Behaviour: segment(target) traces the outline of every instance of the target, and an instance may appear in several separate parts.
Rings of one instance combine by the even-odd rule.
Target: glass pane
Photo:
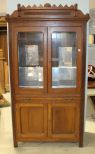
[[[18,54],[19,70],[19,86],[22,87],[39,88],[43,88],[43,33],[39,32],[19,32],[18,35]]]
[[[74,87],[75,89],[76,85],[76,73],[77,69],[76,64],[76,56],[77,52],[76,47],[76,33],[74,32],[55,32],[53,33],[52,34],[52,88],[70,88]]]

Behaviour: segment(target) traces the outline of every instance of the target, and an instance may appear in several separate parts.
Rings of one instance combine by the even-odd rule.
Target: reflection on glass
[[[52,87],[55,88],[66,88],[64,87],[68,88],[72,87],[76,87],[76,79],[75,81],[76,77],[76,67],[67,67],[69,68],[63,67],[53,67],[52,70]]]
[[[43,88],[43,33],[39,32],[22,32],[18,33],[18,53],[19,69],[19,86],[21,87],[38,88]]]
[[[59,47],[58,50],[59,54],[58,52],[59,58],[59,66],[71,66],[72,64],[72,47]]]
[[[38,52],[38,45],[25,45],[26,57],[26,65],[39,65],[39,61]]]
[[[76,85],[76,73],[77,69],[76,64],[76,33],[72,32],[56,32],[52,33],[52,88],[69,88],[74,87],[75,89]]]
[[[31,87],[35,88],[35,87],[39,88],[43,88],[43,68],[41,67],[19,67],[19,83],[21,86],[22,87]]]

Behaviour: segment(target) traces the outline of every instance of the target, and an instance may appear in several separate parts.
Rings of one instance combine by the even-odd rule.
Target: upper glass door
[[[32,90],[37,92],[37,89],[40,93],[42,89],[46,90],[47,88],[46,89],[47,84],[47,79],[46,68],[47,64],[46,55],[46,42],[47,36],[46,38],[47,32],[46,34],[47,30],[43,27],[38,28],[40,27],[34,28],[36,27],[28,28],[29,27],[21,29],[21,28],[16,29],[17,43],[17,61],[16,65],[18,66],[18,81],[17,79],[18,88],[24,90]]]
[[[79,85],[78,84],[78,72],[80,68],[80,66],[78,66],[78,60],[79,56],[78,51],[80,51],[81,45],[80,47],[80,43],[78,44],[80,37],[78,38],[79,33],[78,30],[79,29],[67,28],[57,27],[59,28],[52,27],[54,28],[49,28],[49,44],[50,48],[49,63],[51,70],[50,68],[51,74],[51,81],[49,81],[49,89],[53,90],[54,91],[62,91],[67,89],[67,91],[71,91],[71,89],[75,91],[75,89],[77,90]]]
[[[44,85],[43,80],[43,33],[41,32],[19,32],[18,35],[18,55],[19,71],[19,86],[22,87],[39,88],[43,88]]]
[[[76,33],[74,32],[53,32],[52,35],[52,88],[67,88],[76,87],[76,68],[77,70],[76,63]]]

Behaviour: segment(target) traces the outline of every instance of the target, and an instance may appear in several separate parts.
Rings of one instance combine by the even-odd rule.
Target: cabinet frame
[[[47,3],[43,6],[40,5],[39,7],[35,6],[30,7],[30,6],[25,7],[19,4],[16,10],[11,15],[7,15],[6,19],[9,25],[9,46],[10,68],[10,73],[13,75],[10,75],[11,83],[12,105],[12,114],[13,128],[14,146],[16,147],[18,146],[18,142],[23,141],[38,141],[38,138],[34,139],[33,136],[26,134],[25,138],[20,135],[17,130],[21,129],[16,127],[19,122],[19,126],[23,121],[16,120],[20,118],[19,111],[21,107],[27,110],[27,106],[31,108],[31,107],[36,106],[36,102],[40,106],[44,108],[47,123],[45,129],[45,135],[47,134],[47,137],[45,136],[42,138],[41,133],[39,139],[45,141],[66,141],[70,142],[71,141],[78,142],[80,147],[84,146],[83,145],[84,122],[84,114],[85,92],[85,72],[86,50],[86,24],[89,18],[88,14],[84,14],[78,9],[77,4],[70,6],[64,6],[58,5],[60,6],[52,5]],[[57,89],[55,90],[51,88],[51,75],[50,77],[51,69],[51,46],[50,37],[51,33],[54,29],[58,29],[59,31],[68,31],[77,32],[80,41],[77,41],[78,49],[81,45],[81,53],[77,53],[79,58],[77,62],[78,68],[78,81],[76,90],[68,89]],[[17,74],[18,70],[17,49],[17,33],[21,31],[31,31],[33,26],[34,31],[41,31],[45,34],[44,41],[44,61],[45,59],[44,68],[45,72],[44,76],[45,82],[45,88],[41,90],[39,89],[26,89],[18,88],[18,79]],[[60,135],[53,134],[52,129],[52,125],[53,119],[51,113],[54,108],[57,107],[61,108],[62,107],[64,112],[65,105],[67,110],[69,105],[71,107],[71,113],[75,108],[75,114],[78,110],[79,113],[78,118],[79,122],[72,113],[72,116],[74,117],[75,129],[73,135],[66,134],[62,134],[62,138],[60,138]],[[64,117],[70,118],[67,112]],[[57,120],[57,114],[55,119]],[[69,125],[67,122],[67,128]],[[71,124],[70,126],[71,130],[72,130]],[[46,32],[48,28],[48,33]],[[81,75],[79,79],[80,72]],[[69,104],[67,102],[68,99]],[[80,62],[80,67],[79,65]],[[63,117],[63,112],[62,115]]]

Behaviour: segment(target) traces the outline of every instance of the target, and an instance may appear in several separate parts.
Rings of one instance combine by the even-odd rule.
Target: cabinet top
[[[61,3],[59,6],[48,4],[50,3],[46,3],[46,5],[45,3],[43,7],[42,5],[37,6],[35,5],[31,6],[29,5],[26,7],[22,5],[22,7],[19,3],[17,6],[17,10],[14,11],[11,15],[7,14],[6,19],[8,22],[12,21],[16,21],[20,19],[21,20],[66,20],[64,21],[72,20],[77,21],[75,20],[80,21],[78,20],[87,21],[89,18],[89,14],[83,14],[83,12],[82,11],[78,9],[78,5],[77,4],[69,6],[65,5],[66,6],[62,6]]]

